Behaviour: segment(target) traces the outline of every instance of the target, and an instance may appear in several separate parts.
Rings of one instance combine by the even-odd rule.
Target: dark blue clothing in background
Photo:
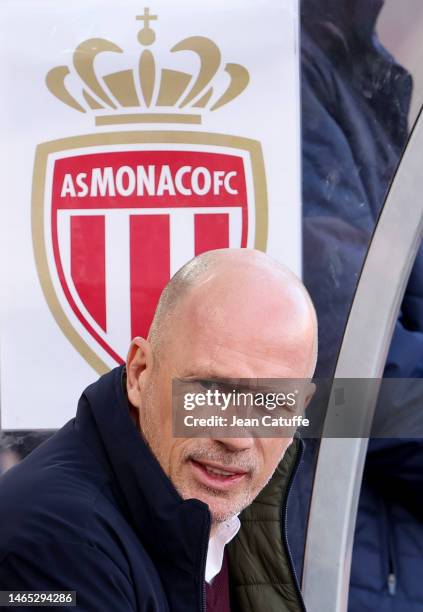
[[[317,308],[319,323],[319,349],[318,376],[332,376],[349,309],[373,229],[408,136],[407,119],[412,87],[411,77],[381,46],[374,33],[375,23],[382,4],[381,0],[302,0],[302,78],[304,279]],[[358,512],[352,564],[349,612],[415,612],[423,610],[423,511],[423,442],[419,440],[385,440],[370,440]],[[394,334],[384,376],[421,377],[423,370],[423,254],[420,249],[408,286]],[[301,574],[307,516],[318,445],[318,441],[306,440],[305,461],[298,473],[289,508],[289,535],[298,570]],[[380,404],[377,412],[383,416],[384,406]]]

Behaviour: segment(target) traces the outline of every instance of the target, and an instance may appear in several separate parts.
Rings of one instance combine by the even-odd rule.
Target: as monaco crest
[[[38,271],[43,291],[54,317],[69,340],[86,360],[100,373],[124,361],[132,336],[147,335],[160,293],[172,275],[191,258],[207,250],[225,247],[253,247],[265,250],[267,234],[266,180],[260,143],[250,139],[200,131],[203,118],[238,97],[249,84],[247,68],[237,64],[222,64],[219,48],[212,40],[199,36],[184,39],[171,49],[171,53],[190,52],[199,58],[199,73],[192,74],[159,66],[151,50],[156,35],[150,24],[158,18],[146,9],[141,19],[145,24],[137,36],[142,48],[138,65],[113,73],[97,74],[95,61],[98,55],[123,52],[115,43],[99,38],[84,41],[75,49],[72,67],[58,66],[48,73],[46,83],[51,93],[79,113],[93,113],[97,127],[124,126],[124,130],[71,137],[39,145],[37,149],[33,185],[33,240]],[[220,92],[213,82],[222,83],[221,72],[225,72],[226,88]]]

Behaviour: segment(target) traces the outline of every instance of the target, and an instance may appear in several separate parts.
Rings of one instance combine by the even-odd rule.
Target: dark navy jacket
[[[122,378],[124,368],[118,367],[85,390],[80,400],[76,417],[0,479],[0,590],[57,590],[76,591],[77,610],[90,612],[204,612],[206,591],[204,578],[210,528],[210,513],[207,505],[196,499],[185,500],[181,498],[147,446],[132,420]],[[268,483],[249,506],[240,514],[241,527],[237,535],[226,547],[232,612],[255,612],[262,608],[270,612],[302,612],[304,608],[286,537],[286,508],[293,482],[302,453],[302,441],[295,437]]]
[[[304,279],[317,307],[320,328],[318,376],[331,376],[349,309],[368,245],[388,188],[408,136],[407,118],[412,86],[410,75],[387,53],[375,36],[375,24],[383,0],[302,0],[302,97],[304,244]],[[423,487],[423,442],[419,440],[384,440],[370,441],[359,505],[352,562],[349,612],[417,612],[423,609],[423,515],[421,502]],[[384,376],[421,377],[423,370],[423,253],[420,249],[407,289],[396,326]],[[307,515],[318,443],[307,439],[305,458],[294,487],[289,514],[289,536],[300,573],[302,559]],[[384,403],[378,406],[379,417],[383,418]]]
[[[204,577],[210,522],[208,507],[198,500],[182,500],[141,438],[129,415],[127,401],[121,385],[122,368],[118,368],[87,389],[80,400],[77,415],[56,434],[0,479],[0,590],[77,590],[77,610],[160,612],[199,612],[203,609]]]

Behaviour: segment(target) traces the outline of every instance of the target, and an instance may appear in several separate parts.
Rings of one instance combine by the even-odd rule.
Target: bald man
[[[316,363],[316,316],[308,294],[299,280],[284,267],[259,251],[226,249],[205,253],[185,265],[164,289],[147,339],[136,337],[130,345],[126,366],[117,368],[86,389],[79,403],[76,417],[0,481],[0,590],[33,590],[76,591],[76,609],[89,611],[208,612],[295,612],[305,609],[292,567],[285,529],[285,514],[288,492],[301,455],[301,442],[290,434],[271,438],[246,435],[239,437],[193,437],[173,437],[172,380],[192,382],[258,378],[310,379]]]

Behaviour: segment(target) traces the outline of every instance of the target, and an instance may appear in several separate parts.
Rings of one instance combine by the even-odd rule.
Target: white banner
[[[144,9],[138,2],[2,0],[0,6],[2,33],[0,39],[2,95],[0,99],[2,134],[0,149],[2,197],[1,206],[1,304],[0,353],[1,425],[3,429],[57,428],[74,415],[79,393],[101,373],[123,362],[132,336],[146,335],[160,291],[173,273],[190,258],[206,250],[228,246],[261,248],[299,273],[301,248],[298,0],[183,0],[174,5],[167,0],[156,0]]]

